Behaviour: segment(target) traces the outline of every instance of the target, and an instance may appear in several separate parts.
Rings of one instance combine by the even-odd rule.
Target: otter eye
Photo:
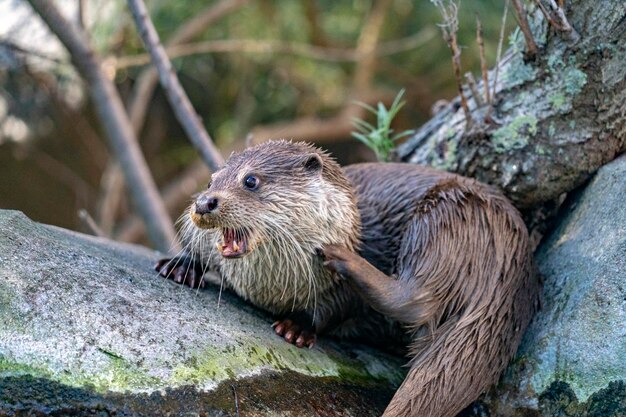
[[[244,186],[249,189],[252,190],[256,189],[258,186],[258,181],[257,177],[253,176],[254,175],[250,175],[246,177],[244,181]]]

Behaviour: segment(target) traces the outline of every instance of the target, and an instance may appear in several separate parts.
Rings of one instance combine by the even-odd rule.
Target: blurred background
[[[374,105],[379,102],[390,104],[400,89],[405,89],[406,105],[394,122],[395,131],[416,128],[429,118],[432,105],[439,99],[451,99],[456,93],[450,53],[437,25],[442,18],[432,2],[411,0],[316,0],[231,0],[195,1],[147,0],[147,6],[163,43],[178,46],[169,50],[176,71],[195,108],[224,156],[244,147],[248,135],[257,143],[272,137],[310,140],[331,151],[342,164],[373,160],[375,154],[351,137],[352,117],[368,117],[354,100]],[[112,157],[84,85],[65,50],[24,0],[0,0],[0,208],[18,209],[35,220],[85,232],[85,224],[76,213],[84,208],[107,236],[121,240],[146,243],[125,188],[120,169]],[[182,131],[150,69],[149,62],[124,0],[59,0],[54,2],[70,22],[83,28],[100,57],[104,71],[115,82],[138,134],[142,150],[173,219],[177,219],[193,193],[206,186],[209,174]],[[499,0],[462,1],[459,11],[459,35],[463,69],[481,77],[476,34],[476,13],[482,19],[488,65],[494,64],[504,4]],[[374,45],[377,57],[372,63],[360,58],[359,51]],[[379,32],[373,16],[375,12],[382,18]]]

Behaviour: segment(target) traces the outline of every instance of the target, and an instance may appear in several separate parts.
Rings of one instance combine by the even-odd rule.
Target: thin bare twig
[[[97,219],[97,223],[106,235],[111,235],[114,227],[118,209],[123,199],[124,179],[119,164],[112,159],[101,176],[100,183],[100,190],[98,202],[95,214]]]
[[[472,73],[468,71],[465,75],[469,89],[476,104],[476,107],[482,107],[485,103],[480,93],[479,93],[476,81]]]
[[[85,31],[86,27],[86,16],[87,14],[86,7],[87,9],[86,0],[78,0],[78,14],[77,18],[79,27],[84,31]]]
[[[513,5],[516,11],[519,26],[522,32],[525,39],[526,47],[526,55],[527,59],[533,60],[536,58],[538,49],[528,22],[526,10],[524,6],[522,5],[521,0],[512,0]]]
[[[554,27],[558,31],[564,34],[564,37],[569,41],[573,43],[577,42],[580,38],[580,36],[576,30],[572,27],[567,18],[564,11],[564,1],[560,0],[558,3],[554,0],[546,0],[551,10],[548,11],[541,0],[535,0],[535,2],[548,21],[550,25]]]
[[[199,117],[193,108],[176,75],[160,41],[157,33],[149,16],[143,0],[128,0],[128,4],[146,49],[150,52],[153,62],[157,69],[161,83],[177,118],[190,138],[193,145],[199,152],[205,162],[213,171],[217,171],[223,164],[224,160],[201,122]]]
[[[95,221],[88,212],[84,209],[80,209],[78,212],[78,216],[79,218],[90,232],[94,235],[100,237],[106,237],[105,233],[100,229]]]
[[[123,169],[129,186],[132,190],[131,195],[135,202],[136,207],[146,224],[151,242],[160,250],[167,251],[175,240],[175,233],[171,220],[166,211],[146,162],[142,154],[118,93],[111,81],[103,73],[98,59],[83,32],[66,20],[55,7],[54,3],[47,0],[28,0],[31,5],[68,50],[75,65],[87,82],[98,117],[103,126],[112,149],[116,155]]]
[[[322,46],[328,46],[329,42],[327,37],[324,32],[320,19],[317,2],[311,1],[305,1],[304,4],[305,10],[305,14],[307,18],[309,35],[308,37],[313,45]]]
[[[49,56],[44,53],[34,50],[26,49],[7,39],[0,39],[0,49],[5,48],[15,53],[21,54],[25,56],[32,56],[57,64],[62,64],[63,62],[62,60],[55,57]]]
[[[504,9],[501,24],[499,37],[496,56],[495,70],[492,93],[491,94],[491,100],[490,105],[486,112],[485,119],[487,121],[491,120],[491,114],[495,100],[496,91],[497,87],[500,63],[505,30],[509,4],[509,0],[505,0]]]
[[[478,14],[476,15],[477,29],[477,42],[479,47],[479,51],[481,66],[481,71],[483,83],[484,91],[484,100],[487,104],[491,104],[491,100],[489,91],[488,72],[488,68],[486,60],[484,43],[484,39],[482,23]]]
[[[438,8],[443,18],[443,22],[440,26],[442,30],[443,36],[452,52],[452,63],[456,82],[461,101],[461,105],[465,114],[466,126],[468,129],[472,126],[473,121],[463,89],[463,85],[461,73],[461,52],[457,42],[458,22],[458,5],[452,0],[449,1],[448,6],[444,5],[442,0],[435,0],[434,3]]]
[[[535,3],[538,7],[550,25],[551,26],[557,28],[558,24],[553,20],[553,16],[551,14],[545,7],[541,0],[534,0]]]

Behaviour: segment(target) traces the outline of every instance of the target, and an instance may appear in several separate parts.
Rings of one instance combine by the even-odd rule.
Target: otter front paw
[[[353,277],[359,274],[363,268],[362,262],[363,258],[344,247],[336,245],[327,245],[322,248],[322,255],[324,259],[324,264],[328,269],[345,277]]]
[[[311,326],[302,326],[290,319],[283,319],[275,322],[272,326],[277,334],[282,337],[288,342],[295,345],[300,348],[305,347],[312,348],[316,341],[316,336],[315,332]]]
[[[179,256],[181,257],[168,258],[159,260],[155,266],[155,270],[159,272],[159,275],[165,278],[170,279],[177,283],[188,286],[192,288],[205,288],[205,283],[202,278],[203,272],[202,266],[200,262],[192,261],[189,256]]]

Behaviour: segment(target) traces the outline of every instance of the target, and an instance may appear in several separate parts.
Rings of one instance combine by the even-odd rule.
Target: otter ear
[[[323,162],[320,156],[316,153],[312,153],[304,156],[303,161],[303,165],[306,171],[313,172],[320,172],[323,166]]]

